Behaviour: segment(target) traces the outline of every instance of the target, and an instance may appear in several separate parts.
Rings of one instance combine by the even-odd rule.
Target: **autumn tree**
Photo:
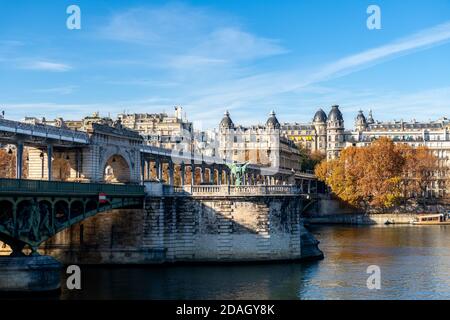
[[[0,178],[14,178],[15,176],[15,171],[16,157],[14,152],[10,149],[0,149]]]
[[[350,147],[343,150],[339,158],[331,161],[322,161],[315,169],[316,176],[327,184],[335,195],[352,205],[362,208],[367,211],[369,207],[384,209],[398,205],[412,195],[423,194],[430,184],[437,167],[437,160],[426,147],[414,149],[406,145],[396,145],[388,138],[380,138],[367,147]]]
[[[305,171],[309,170],[313,171],[316,166],[322,161],[325,159],[325,154],[319,151],[312,151],[301,146],[299,147],[300,153],[300,165],[302,170]]]
[[[16,178],[16,151],[11,148],[7,147],[5,148],[0,148],[0,178]],[[27,160],[28,156],[28,152],[25,148],[23,155],[23,178],[26,178],[28,175],[28,162]]]
[[[411,148],[405,145],[399,147],[405,159],[405,165],[403,169],[403,192],[405,198],[417,197],[425,206],[427,201],[427,189],[435,179],[439,169],[437,159],[428,148],[422,146],[417,148]]]

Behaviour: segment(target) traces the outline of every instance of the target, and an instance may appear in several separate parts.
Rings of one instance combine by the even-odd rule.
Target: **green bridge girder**
[[[15,179],[14,179],[0,179],[0,241],[7,243],[13,250],[13,254],[20,254],[25,245],[29,245],[34,253],[39,245],[61,231],[101,212],[122,208],[142,208],[145,195],[144,186],[136,185],[85,183]],[[107,200],[103,203],[99,198],[99,194],[105,194]]]

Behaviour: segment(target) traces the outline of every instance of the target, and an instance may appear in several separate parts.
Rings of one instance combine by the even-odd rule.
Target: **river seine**
[[[321,226],[309,228],[321,242],[320,247],[325,256],[324,260],[310,263],[287,263],[255,265],[124,267],[107,268],[103,267],[82,267],[82,290],[66,290],[64,281],[61,299],[450,299],[450,226],[370,226],[365,227],[343,226]],[[372,265],[380,266],[381,273],[381,289],[368,290],[367,285],[368,274],[366,269]]]

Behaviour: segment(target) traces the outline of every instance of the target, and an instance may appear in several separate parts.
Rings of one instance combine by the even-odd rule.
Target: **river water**
[[[450,226],[321,226],[311,228],[312,233],[321,241],[320,247],[325,255],[325,260],[307,263],[287,263],[256,265],[133,267],[82,267],[82,289],[78,291],[63,289],[60,299],[450,299]],[[381,273],[381,289],[368,290],[366,282],[369,276],[366,269],[372,265],[379,265]]]

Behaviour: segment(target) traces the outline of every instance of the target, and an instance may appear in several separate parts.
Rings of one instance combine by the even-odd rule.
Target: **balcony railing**
[[[46,194],[80,195],[97,195],[100,193],[104,193],[108,196],[126,196],[139,197],[145,195],[144,186],[136,185],[107,184],[91,183],[68,182],[36,180],[14,179],[0,179],[0,194],[4,193],[22,195],[36,194],[48,195]]]

